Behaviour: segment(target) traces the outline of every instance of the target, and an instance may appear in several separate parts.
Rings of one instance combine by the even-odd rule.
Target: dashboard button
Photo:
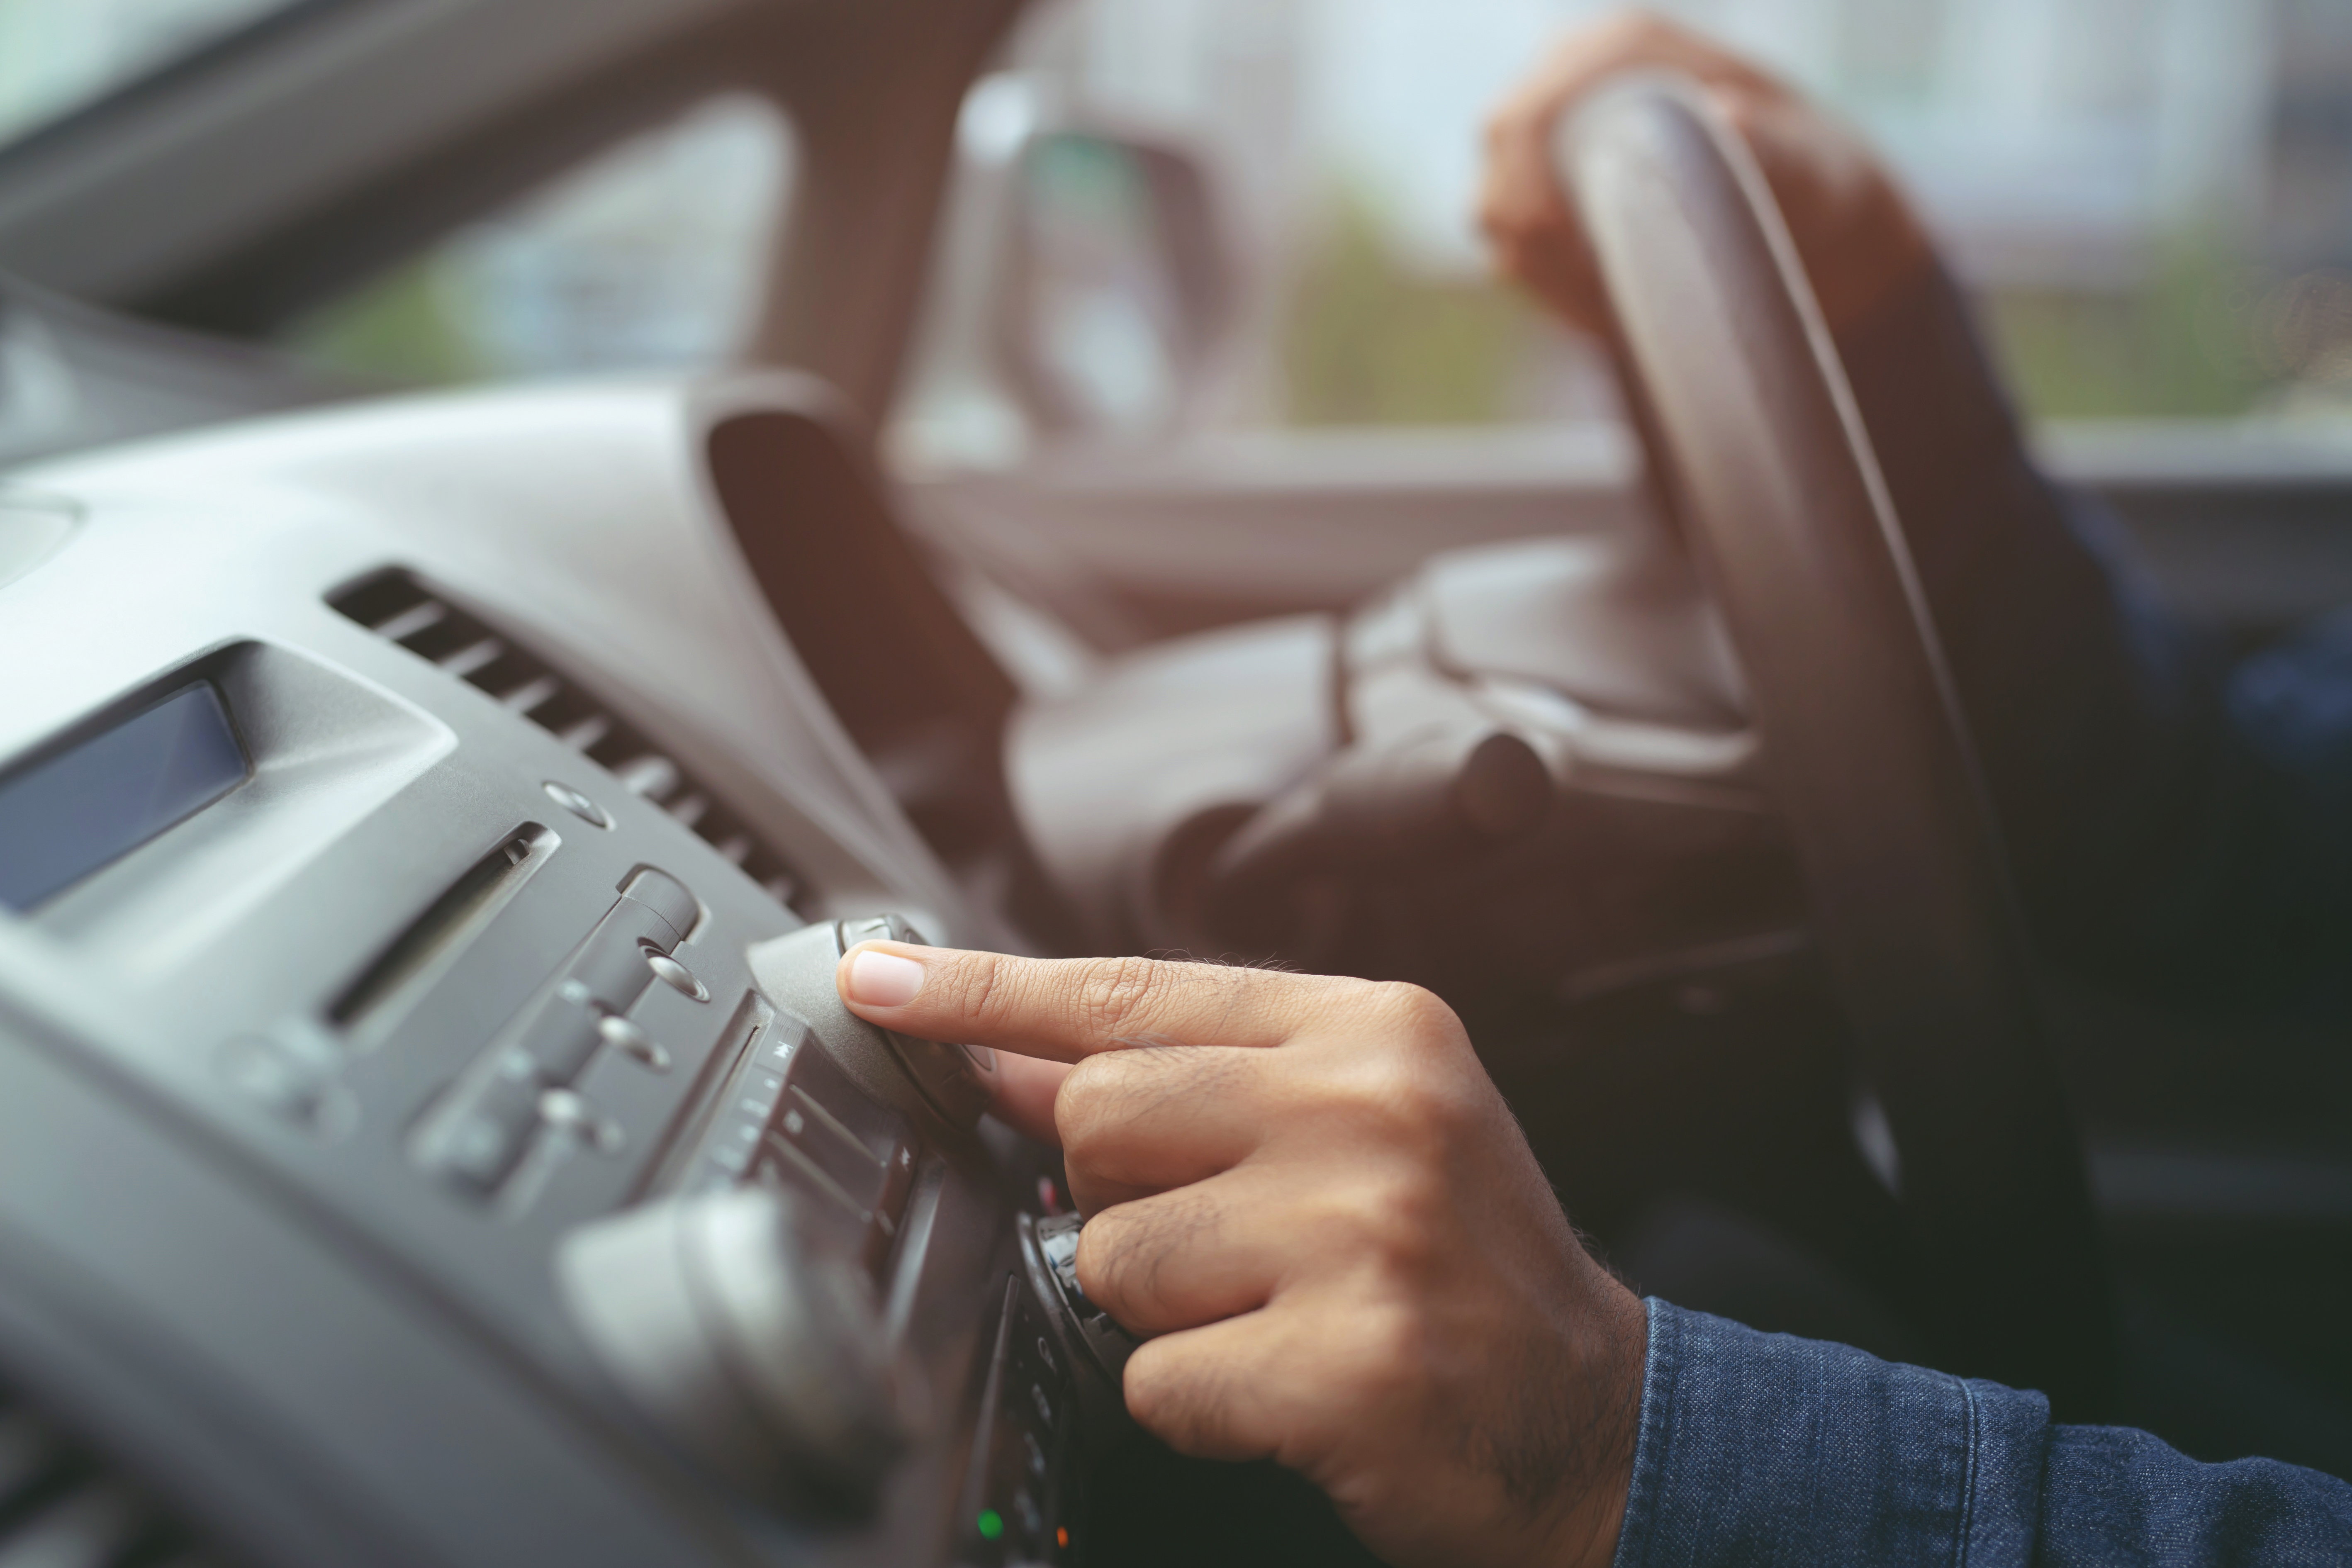
[[[583,1096],[570,1089],[557,1088],[545,1090],[536,1101],[539,1120],[554,1131],[571,1135],[583,1144],[605,1153],[617,1152],[625,1144],[622,1130]]]
[[[516,1043],[538,1063],[542,1075],[552,1083],[568,1082],[581,1071],[601,1044],[600,1016],[587,1002],[586,987],[569,984],[548,1000],[525,1027]]]
[[[649,979],[646,944],[669,941],[671,933],[667,922],[648,906],[624,899],[604,917],[573,961],[567,976],[585,989],[588,999],[610,1013],[625,1014],[645,990]]]
[[[666,949],[674,947],[690,933],[700,917],[698,900],[682,884],[660,870],[645,868],[635,873],[622,889],[622,897],[647,908],[662,919],[674,933],[672,940],[657,943]]]
[[[882,1194],[877,1205],[877,1213],[886,1226],[895,1228],[903,1217],[912,1188],[916,1164],[915,1151],[911,1146],[903,1145],[896,1150],[887,1164]]]
[[[848,1134],[832,1116],[797,1088],[788,1089],[772,1134],[799,1152],[865,1215],[879,1214],[889,1171]]]
[[[229,1041],[216,1055],[217,1067],[228,1082],[246,1096],[316,1137],[333,1142],[350,1134],[356,1123],[359,1107],[351,1091],[334,1080],[340,1063],[331,1052],[310,1041],[244,1037]]]
[[[426,1153],[427,1162],[461,1185],[484,1194],[495,1190],[519,1161],[538,1121],[541,1089],[536,1065],[525,1052],[511,1049],[500,1053],[488,1075],[467,1088],[446,1118],[439,1120],[438,1131]]]
[[[596,1029],[601,1038],[621,1054],[656,1073],[668,1071],[673,1061],[667,1049],[653,1040],[641,1026],[628,1018],[616,1016],[604,1016],[597,1021]]]
[[[676,991],[697,1002],[707,1002],[710,994],[696,975],[682,963],[667,953],[651,950],[644,952],[644,963],[653,974]]]
[[[571,813],[598,828],[609,830],[614,825],[608,815],[590,798],[575,789],[553,781],[547,781],[543,786],[544,792],[554,802]]]
[[[1065,1321],[1076,1327],[1078,1342],[1114,1386],[1119,1384],[1127,1360],[1140,1341],[1087,1297],[1076,1278],[1076,1255],[1083,1220],[1076,1215],[1033,1220],[1022,1218],[1066,1316]]]
[[[835,1061],[822,1049],[803,1049],[794,1057],[791,1071],[793,1087],[820,1106],[878,1163],[887,1161],[907,1145],[910,1134],[906,1118],[898,1111],[877,1100],[856,1087]]]

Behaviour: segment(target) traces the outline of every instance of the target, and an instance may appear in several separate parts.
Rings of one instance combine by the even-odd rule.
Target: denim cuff
[[[1883,1361],[1844,1346],[1764,1333],[1654,1299],[1648,1300],[1649,1340],[1633,1474],[1615,1568],[1687,1568],[1702,1564],[1811,1564],[1966,1563],[1977,1568],[2031,1561],[2051,1424],[2042,1396]]]

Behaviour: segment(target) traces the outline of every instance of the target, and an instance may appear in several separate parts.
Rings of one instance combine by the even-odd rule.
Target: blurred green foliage
[[[2022,410],[2036,418],[2228,416],[2251,411],[2279,384],[2284,367],[2258,341],[2263,305],[2277,283],[2229,258],[2217,245],[2191,237],[2170,244],[2136,285],[2104,291],[2016,290],[1988,293],[1980,300],[1980,318]]]
[[[2352,280],[2334,275],[2285,278],[2242,263],[2210,236],[2178,238],[2135,283],[2118,289],[1995,290],[1979,298],[1979,321],[2023,412],[2032,419],[2242,416],[2312,389],[2341,397],[2352,370]],[[1374,208],[1360,196],[1341,195],[1294,278],[1278,329],[1288,422],[1298,426],[1476,425],[1559,416],[1546,402],[1544,364],[1560,354],[1565,332],[1514,290],[1494,279],[1425,273],[1396,253]],[[315,362],[370,380],[420,385],[452,384],[500,374],[497,355],[471,331],[440,253],[432,252],[303,319],[289,335],[289,346]]]
[[[1307,255],[1286,304],[1281,352],[1290,423],[1307,426],[1479,424],[1518,417],[1513,395],[1524,384],[1530,360],[1558,331],[1511,291],[1495,282],[1426,276],[1406,266],[1391,249],[1375,214],[1361,200],[1343,198],[1335,205],[1319,242]]]
[[[2310,279],[2282,279],[2240,262],[2211,237],[2193,235],[2174,239],[2139,279],[2118,288],[1991,291],[1979,299],[1980,322],[2022,412],[2032,419],[2234,416],[2261,409],[2311,375],[2326,354],[2352,343],[2352,321],[2318,320]],[[1342,197],[1302,264],[1286,303],[1281,348],[1290,423],[1309,426],[1492,423],[1559,415],[1543,405],[1539,360],[1557,352],[1562,331],[1507,285],[1418,272],[1393,250],[1373,209],[1360,198]]]
[[[285,345],[307,360],[363,379],[421,385],[441,385],[481,379],[496,370],[450,302],[436,253],[430,252],[299,321],[286,335]]]

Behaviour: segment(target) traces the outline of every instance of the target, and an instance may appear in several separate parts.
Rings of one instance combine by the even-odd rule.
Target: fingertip
[[[865,942],[844,954],[836,969],[836,988],[843,1000],[855,1010],[894,1010],[912,1003],[922,991],[928,973],[924,961],[915,955],[923,951],[898,944]]]

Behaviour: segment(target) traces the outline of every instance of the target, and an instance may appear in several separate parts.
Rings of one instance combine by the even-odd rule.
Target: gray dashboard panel
[[[737,1502],[675,1457],[608,1386],[562,1310],[548,1260],[570,1227],[665,1188],[737,1063],[786,1037],[745,956],[802,921],[654,798],[482,689],[335,610],[337,595],[388,568],[404,572],[561,670],[712,790],[806,879],[811,915],[900,910],[948,942],[1003,941],[928,852],[825,708],[753,587],[698,468],[706,410],[823,401],[805,383],[761,376],[716,388],[652,381],[421,399],[283,418],[79,458],[10,476],[7,488],[64,500],[83,520],[60,549],[0,592],[0,773],[149,692],[208,679],[223,692],[254,766],[246,785],[0,928],[0,1368],[265,1562],[937,1562],[951,1550],[980,1353],[1013,1261],[1014,1140],[923,1123],[913,1201],[877,1283],[932,1415],[871,1521],[792,1519]],[[530,1122],[512,1172],[478,1193],[433,1163],[425,1132],[593,967],[610,921],[646,915],[624,892],[650,867],[688,890],[655,956],[691,979],[666,985],[640,972],[613,1010],[659,1058],[594,1042],[555,1087],[593,1121]],[[608,826],[567,808],[548,784],[587,798]]]

